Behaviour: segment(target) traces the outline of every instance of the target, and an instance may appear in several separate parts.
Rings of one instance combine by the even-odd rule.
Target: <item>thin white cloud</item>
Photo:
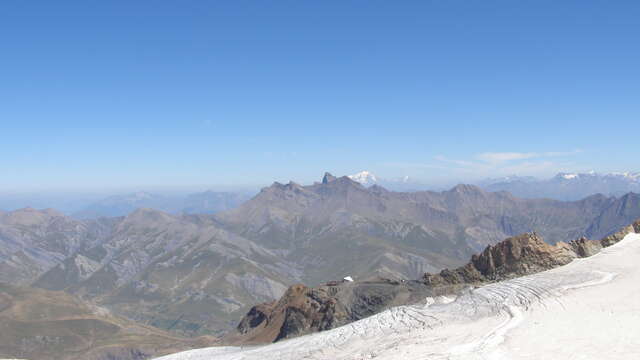
[[[475,159],[490,163],[496,163],[520,160],[534,159],[539,158],[562,157],[573,155],[582,151],[580,150],[576,150],[568,152],[545,152],[541,153],[535,152],[529,152],[525,153],[521,152],[488,152],[477,154],[474,157]]]
[[[401,162],[387,162],[379,164],[382,166],[395,168],[410,169],[445,169],[448,167],[440,164],[418,163]]]
[[[433,161],[427,161],[419,163],[403,162],[391,162],[380,164],[387,167],[400,168],[406,173],[418,177],[452,179],[458,181],[471,181],[480,180],[484,178],[515,175],[547,176],[563,171],[574,171],[579,167],[570,160],[575,155],[582,152],[582,150],[574,150],[572,151],[526,152],[486,152],[474,154],[468,159],[453,158],[443,155],[438,155],[432,158]]]
[[[503,162],[508,161],[529,159],[539,157],[539,154],[535,153],[529,153],[507,152],[487,152],[475,155],[475,158],[482,161],[491,163],[498,162]]]

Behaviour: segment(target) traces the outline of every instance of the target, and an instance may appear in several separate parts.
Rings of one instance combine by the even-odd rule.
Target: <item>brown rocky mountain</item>
[[[0,213],[0,282],[9,282],[15,284],[27,284],[44,272],[63,261],[68,257],[80,250],[92,246],[108,236],[113,223],[110,219],[83,222],[75,220],[51,209],[39,210],[27,208],[15,211]]]
[[[444,269],[438,274],[425,274],[422,280],[427,285],[433,288],[441,286],[478,284],[495,281],[500,281],[511,278],[530,274],[565,265],[577,258],[592,256],[598,253],[602,248],[610,246],[620,241],[629,233],[640,233],[640,219],[632,224],[624,227],[618,231],[599,240],[588,240],[583,237],[568,243],[562,242],[552,245],[545,243],[541,237],[534,233],[528,233],[509,238],[495,245],[489,246],[482,252],[472,256],[470,262],[463,266],[453,270]]]
[[[220,228],[210,218],[202,216],[176,216],[154,210],[140,209],[116,222],[109,237],[96,246],[77,252],[41,276],[34,282],[34,286],[52,290],[63,290],[106,307],[117,313],[141,322],[187,335],[214,333],[231,326],[252,303],[278,298],[290,283],[297,280],[296,271],[280,259],[279,255],[257,244]]]
[[[394,306],[415,303],[429,296],[454,294],[467,286],[480,286],[487,283],[527,275],[565,265],[577,258],[591,256],[604,247],[610,246],[621,240],[629,233],[640,233],[640,219],[636,222],[600,240],[590,240],[582,239],[568,243],[562,242],[552,245],[544,242],[540,236],[534,233],[527,233],[507,239],[497,244],[489,246],[479,254],[473,255],[467,264],[453,270],[444,269],[438,274],[425,273],[420,281],[405,281],[379,280],[375,281],[337,282],[313,288],[300,285],[291,286],[283,296],[277,301],[254,306],[239,323],[236,335],[227,337],[226,341],[238,344],[246,343],[273,342],[292,337],[335,328],[372,315]]]
[[[223,340],[228,343],[243,344],[274,342],[291,337],[335,328],[372,315],[390,307],[417,302],[432,294],[429,288],[419,281],[401,281],[385,279],[371,279],[357,282],[342,281],[335,282],[312,288],[302,285],[291,286],[279,300],[254,306],[236,328],[241,336],[230,336]]]
[[[301,283],[312,286],[349,275],[359,280],[380,277],[395,279],[416,279],[425,274],[461,265],[474,253],[505,238],[534,230],[552,244],[582,237],[601,238],[640,216],[639,196],[631,193],[621,198],[594,196],[575,202],[518,199],[505,192],[490,193],[473,186],[460,185],[448,191],[404,193],[388,191],[378,186],[367,188],[346,177],[336,178],[327,173],[322,182],[307,186],[275,183],[235,210],[213,215],[172,215],[151,209],[141,209],[126,216],[95,221],[77,221],[51,211],[22,210],[0,214],[0,268],[4,281],[35,286],[50,290],[62,290],[110,309],[116,314],[183,335],[222,334],[232,329],[252,305],[278,299],[291,284]]]
[[[25,287],[18,287],[0,283],[0,358],[12,358],[62,360],[129,360],[146,359],[152,356],[165,354],[196,347],[208,346],[215,341],[211,338],[185,339],[155,328],[138,324],[129,320],[112,315],[106,310],[84,302],[64,292],[56,292]]]
[[[449,191],[402,193],[388,191],[378,186],[367,188],[347,177],[336,178],[327,173],[322,182],[307,186],[290,183],[285,185],[276,183],[236,209],[216,216],[217,220],[231,231],[281,253],[285,259],[302,267],[306,284],[316,284],[346,275],[365,276],[377,275],[395,278],[416,278],[427,272],[462,263],[469,255],[505,238],[525,232],[536,231],[552,243],[572,240],[580,237],[601,238],[640,216],[640,196],[632,193],[618,199],[596,195],[580,201],[566,202],[543,199],[518,199],[505,192],[491,193],[470,185],[458,185]]]

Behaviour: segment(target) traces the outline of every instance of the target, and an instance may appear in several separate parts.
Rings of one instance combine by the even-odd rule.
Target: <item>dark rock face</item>
[[[331,174],[327,172],[323,175],[322,184],[327,184],[336,180],[337,178]]]
[[[471,261],[465,266],[452,270],[445,269],[438,274],[425,274],[423,280],[427,285],[435,287],[444,285],[473,284],[491,281],[503,280],[508,278],[530,274],[566,264],[577,257],[568,244],[560,243],[554,246],[545,243],[541,237],[534,233],[527,233],[518,236],[509,238],[493,246],[488,246],[482,253],[472,256]]]
[[[242,336],[228,339],[230,342],[243,343],[256,343],[273,342],[292,337],[314,332],[328,330],[372,315],[390,307],[417,301],[431,294],[428,288],[422,283],[415,281],[396,281],[384,279],[374,279],[369,281],[353,282],[335,282],[314,288],[298,285],[291,286],[279,301],[257,305],[242,319],[237,329]]]
[[[479,255],[474,255],[471,260],[474,266],[486,279],[493,280],[499,280],[515,276],[528,274],[541,271],[566,264],[576,257],[564,243],[559,243],[555,246],[545,243],[541,237],[534,233],[528,233],[510,238],[493,246],[489,246]]]
[[[237,329],[241,334],[245,334],[251,330],[251,329],[256,327],[268,320],[268,315],[271,311],[271,307],[275,306],[276,302],[267,303],[258,305],[251,308],[251,309],[245,316],[238,325]]]
[[[438,274],[424,274],[423,281],[428,285],[435,288],[445,286],[468,284],[478,284],[493,281],[499,281],[514,277],[527,275],[550,269],[567,264],[576,258],[588,257],[597,254],[601,249],[612,245],[620,241],[629,233],[640,233],[640,220],[615,233],[598,240],[589,240],[584,237],[567,243],[560,243],[553,245],[545,243],[541,237],[534,233],[529,233],[509,238],[493,246],[488,246],[482,253],[472,256],[471,261],[466,265],[453,270],[445,269]]]
[[[588,257],[594,255],[599,252],[602,248],[601,241],[589,240],[584,237],[580,238],[580,239],[570,242],[570,245],[579,257]]]

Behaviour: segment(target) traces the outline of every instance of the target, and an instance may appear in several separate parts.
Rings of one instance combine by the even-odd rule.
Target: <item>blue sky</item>
[[[638,171],[640,116],[640,1],[490,1],[486,0],[388,1],[4,1],[0,5],[0,120],[2,127],[0,146],[0,189],[93,189],[118,187],[267,184],[275,180],[307,183],[320,178],[325,170],[344,175],[367,169],[383,177],[409,176],[426,181],[465,181],[511,174],[549,176],[558,171]]]

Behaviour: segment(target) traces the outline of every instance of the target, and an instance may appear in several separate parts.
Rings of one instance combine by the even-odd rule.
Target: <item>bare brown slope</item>
[[[212,344],[214,338],[202,338],[190,340],[174,336],[155,328],[143,326],[109,314],[104,310],[89,305],[63,292],[12,286],[0,283],[0,358],[24,358],[32,360],[136,360]]]

